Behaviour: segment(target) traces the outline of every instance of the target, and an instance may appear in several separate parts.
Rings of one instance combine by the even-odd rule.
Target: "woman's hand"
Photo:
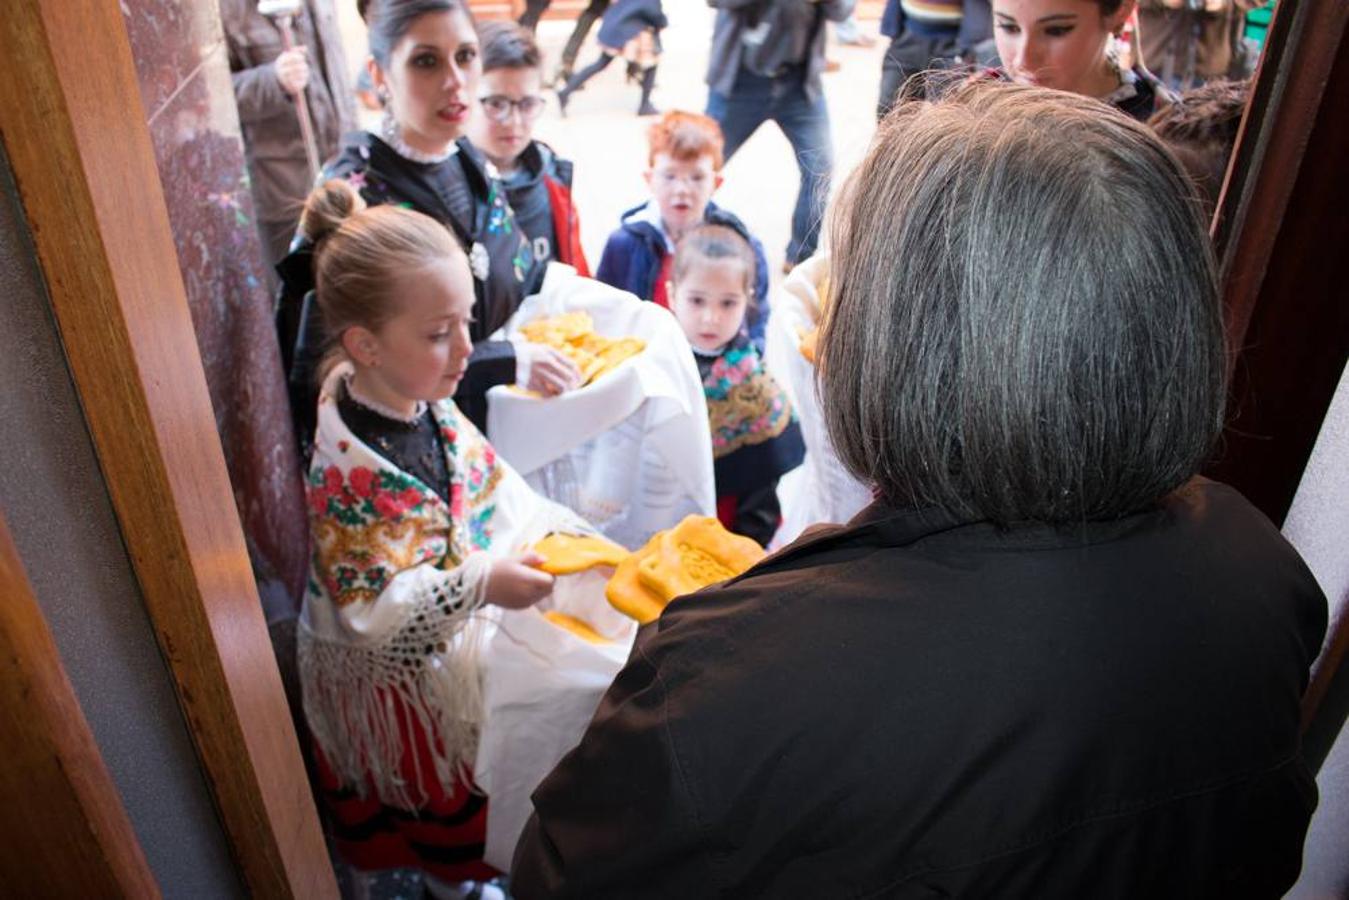
[[[284,51],[274,61],[276,76],[283,90],[291,96],[297,95],[305,89],[310,77],[310,69],[307,60],[307,47],[301,46]]]
[[[537,553],[527,552],[517,556],[498,560],[492,563],[487,586],[487,602],[508,609],[522,609],[533,605],[548,596],[553,590],[554,576],[535,568],[544,560]]]
[[[521,342],[516,345],[517,358],[526,364],[527,377],[522,387],[546,396],[553,396],[578,387],[581,381],[581,375],[574,363],[560,351],[547,345],[530,342]]]

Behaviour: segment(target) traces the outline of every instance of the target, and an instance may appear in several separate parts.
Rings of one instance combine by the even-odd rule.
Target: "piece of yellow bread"
[[[819,332],[830,307],[830,279],[827,270],[816,287],[819,311],[815,327],[809,330],[801,329],[799,333],[798,349],[804,358],[813,365],[817,364]]]
[[[817,327],[807,332],[802,332],[798,346],[799,351],[806,360],[814,366],[816,363],[816,359],[818,346],[819,328]]]
[[[596,535],[577,535],[555,532],[548,535],[533,545],[532,549],[545,559],[537,568],[554,575],[568,575],[600,566],[617,566],[629,555],[629,551],[616,543]]]
[[[595,333],[592,316],[583,311],[575,311],[534,320],[520,327],[520,334],[528,341],[553,347],[563,353],[577,366],[582,378],[581,384],[586,385],[615,368],[625,360],[642,352],[645,348],[645,341],[635,337],[610,338]]]
[[[716,518],[689,516],[673,528],[657,533],[639,550],[620,563],[606,588],[606,597],[615,608],[643,624],[654,620],[672,599],[741,574],[763,558],[766,553],[754,540],[727,532]]]
[[[569,631],[588,642],[597,644],[609,643],[609,640],[597,632],[586,622],[578,618],[556,610],[550,610],[543,613],[546,619],[559,627]]]

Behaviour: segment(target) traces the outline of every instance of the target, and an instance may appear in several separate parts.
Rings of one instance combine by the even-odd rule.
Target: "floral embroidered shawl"
[[[306,715],[319,746],[347,786],[360,790],[371,782],[381,802],[415,810],[424,794],[398,777],[402,746],[400,719],[414,718],[430,736],[436,771],[418,779],[435,777],[448,788],[473,758],[482,714],[477,653],[493,627],[491,611],[482,609],[491,560],[513,554],[553,530],[590,531],[573,513],[536,495],[449,400],[430,405],[444,444],[451,481],[449,502],[359,440],[342,422],[336,402],[351,366],[343,364],[328,377],[320,394],[315,448],[307,479],[312,561],[300,625],[298,649]]]
[[[714,458],[720,458],[743,447],[768,441],[781,435],[793,420],[792,408],[785,394],[765,368],[758,352],[743,332],[716,357],[697,357],[708,408]]]

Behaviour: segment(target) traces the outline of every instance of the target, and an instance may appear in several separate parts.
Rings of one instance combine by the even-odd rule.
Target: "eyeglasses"
[[[541,113],[545,105],[545,98],[535,95],[527,96],[515,101],[505,95],[490,95],[479,99],[487,116],[493,120],[502,123],[508,121],[513,111],[518,109],[521,118],[525,121],[532,121]]]

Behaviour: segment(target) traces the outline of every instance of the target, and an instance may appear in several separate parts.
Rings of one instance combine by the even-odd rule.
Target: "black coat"
[[[1300,558],[1263,516],[1228,487],[1197,480],[1146,513],[1062,531],[1031,525],[1005,530],[935,514],[870,507],[849,526],[807,536],[734,582],[674,602],[640,637],[580,744],[541,785],[515,860],[511,890],[517,898],[747,898],[1014,897],[1037,898],[1278,897],[1295,881],[1316,792],[1299,747],[1299,701],[1326,625],[1325,598]]]

